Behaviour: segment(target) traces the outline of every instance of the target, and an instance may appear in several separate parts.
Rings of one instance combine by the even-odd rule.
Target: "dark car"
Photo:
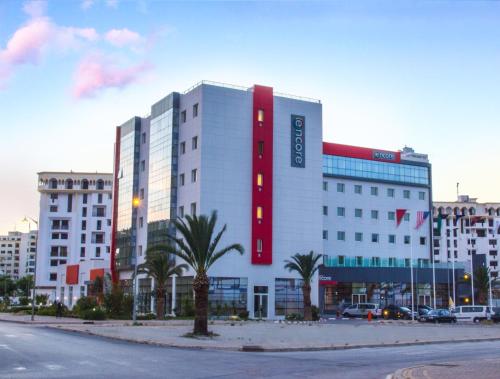
[[[412,312],[409,308],[400,306],[393,305],[389,305],[383,309],[382,312],[382,317],[385,319],[403,319],[408,320],[412,318]]]
[[[500,321],[500,311],[497,311],[491,315],[491,321],[493,321],[495,323],[499,323]]]
[[[423,322],[444,323],[454,323],[458,322],[456,316],[446,309],[435,309],[437,310],[432,310],[425,314],[419,317],[419,321]]]
[[[433,310],[433,308],[427,305],[419,305],[415,307],[419,317],[420,316],[427,314],[429,311]],[[409,308],[412,309],[411,305]]]

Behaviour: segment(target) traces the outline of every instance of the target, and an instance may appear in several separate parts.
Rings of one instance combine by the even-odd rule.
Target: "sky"
[[[90,171],[111,172],[115,127],[133,116],[147,114],[151,104],[173,91],[182,92],[203,79],[245,86],[256,84],[272,86],[275,91],[320,99],[323,105],[323,134],[326,141],[393,150],[411,145],[417,152],[429,154],[433,169],[434,200],[455,200],[456,183],[460,181],[460,192],[485,201],[500,201],[500,151],[497,147],[500,139],[500,1],[368,1],[194,2],[99,0],[72,0],[25,1],[1,0],[0,5],[0,171],[0,233],[27,228],[21,221],[25,215],[38,218],[37,171]]]

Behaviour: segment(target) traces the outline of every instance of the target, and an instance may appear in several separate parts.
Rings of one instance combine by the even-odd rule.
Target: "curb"
[[[307,352],[324,351],[347,350],[369,348],[394,347],[444,344],[457,343],[467,343],[500,341],[500,337],[469,339],[461,339],[432,341],[422,341],[394,343],[363,344],[353,345],[335,345],[311,347],[268,348],[258,345],[243,345],[239,347],[210,346],[190,345],[181,345],[173,343],[167,343],[154,341],[130,339],[130,338],[103,335],[86,330],[67,329],[62,326],[53,326],[47,325],[46,328],[54,329],[77,334],[88,335],[118,341],[155,346],[180,349],[201,350],[235,351],[242,352],[274,353],[285,352]]]

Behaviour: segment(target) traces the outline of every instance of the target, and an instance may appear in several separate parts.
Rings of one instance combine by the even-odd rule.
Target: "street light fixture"
[[[134,252],[134,268],[132,288],[133,292],[133,312],[132,316],[133,320],[133,324],[136,324],[137,320],[137,267],[138,263],[137,254],[137,247],[135,247]],[[137,208],[139,207],[141,202],[139,198],[140,197],[134,196],[132,200],[132,204],[133,208]]]
[[[32,304],[31,321],[33,322],[35,319],[35,314],[36,292],[36,281],[37,261],[38,239],[38,221],[33,218],[27,216],[26,215],[22,221],[28,223],[28,227],[31,231],[30,221],[34,223],[37,227],[37,232],[35,240],[35,246],[36,244],[35,252],[33,280],[33,287]]]

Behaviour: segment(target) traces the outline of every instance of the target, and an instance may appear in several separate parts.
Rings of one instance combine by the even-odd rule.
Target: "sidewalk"
[[[484,359],[484,360],[460,362],[438,363],[436,364],[426,365],[399,370],[392,375],[392,379],[445,379],[468,378],[495,379],[499,378],[500,364],[500,359]]]

